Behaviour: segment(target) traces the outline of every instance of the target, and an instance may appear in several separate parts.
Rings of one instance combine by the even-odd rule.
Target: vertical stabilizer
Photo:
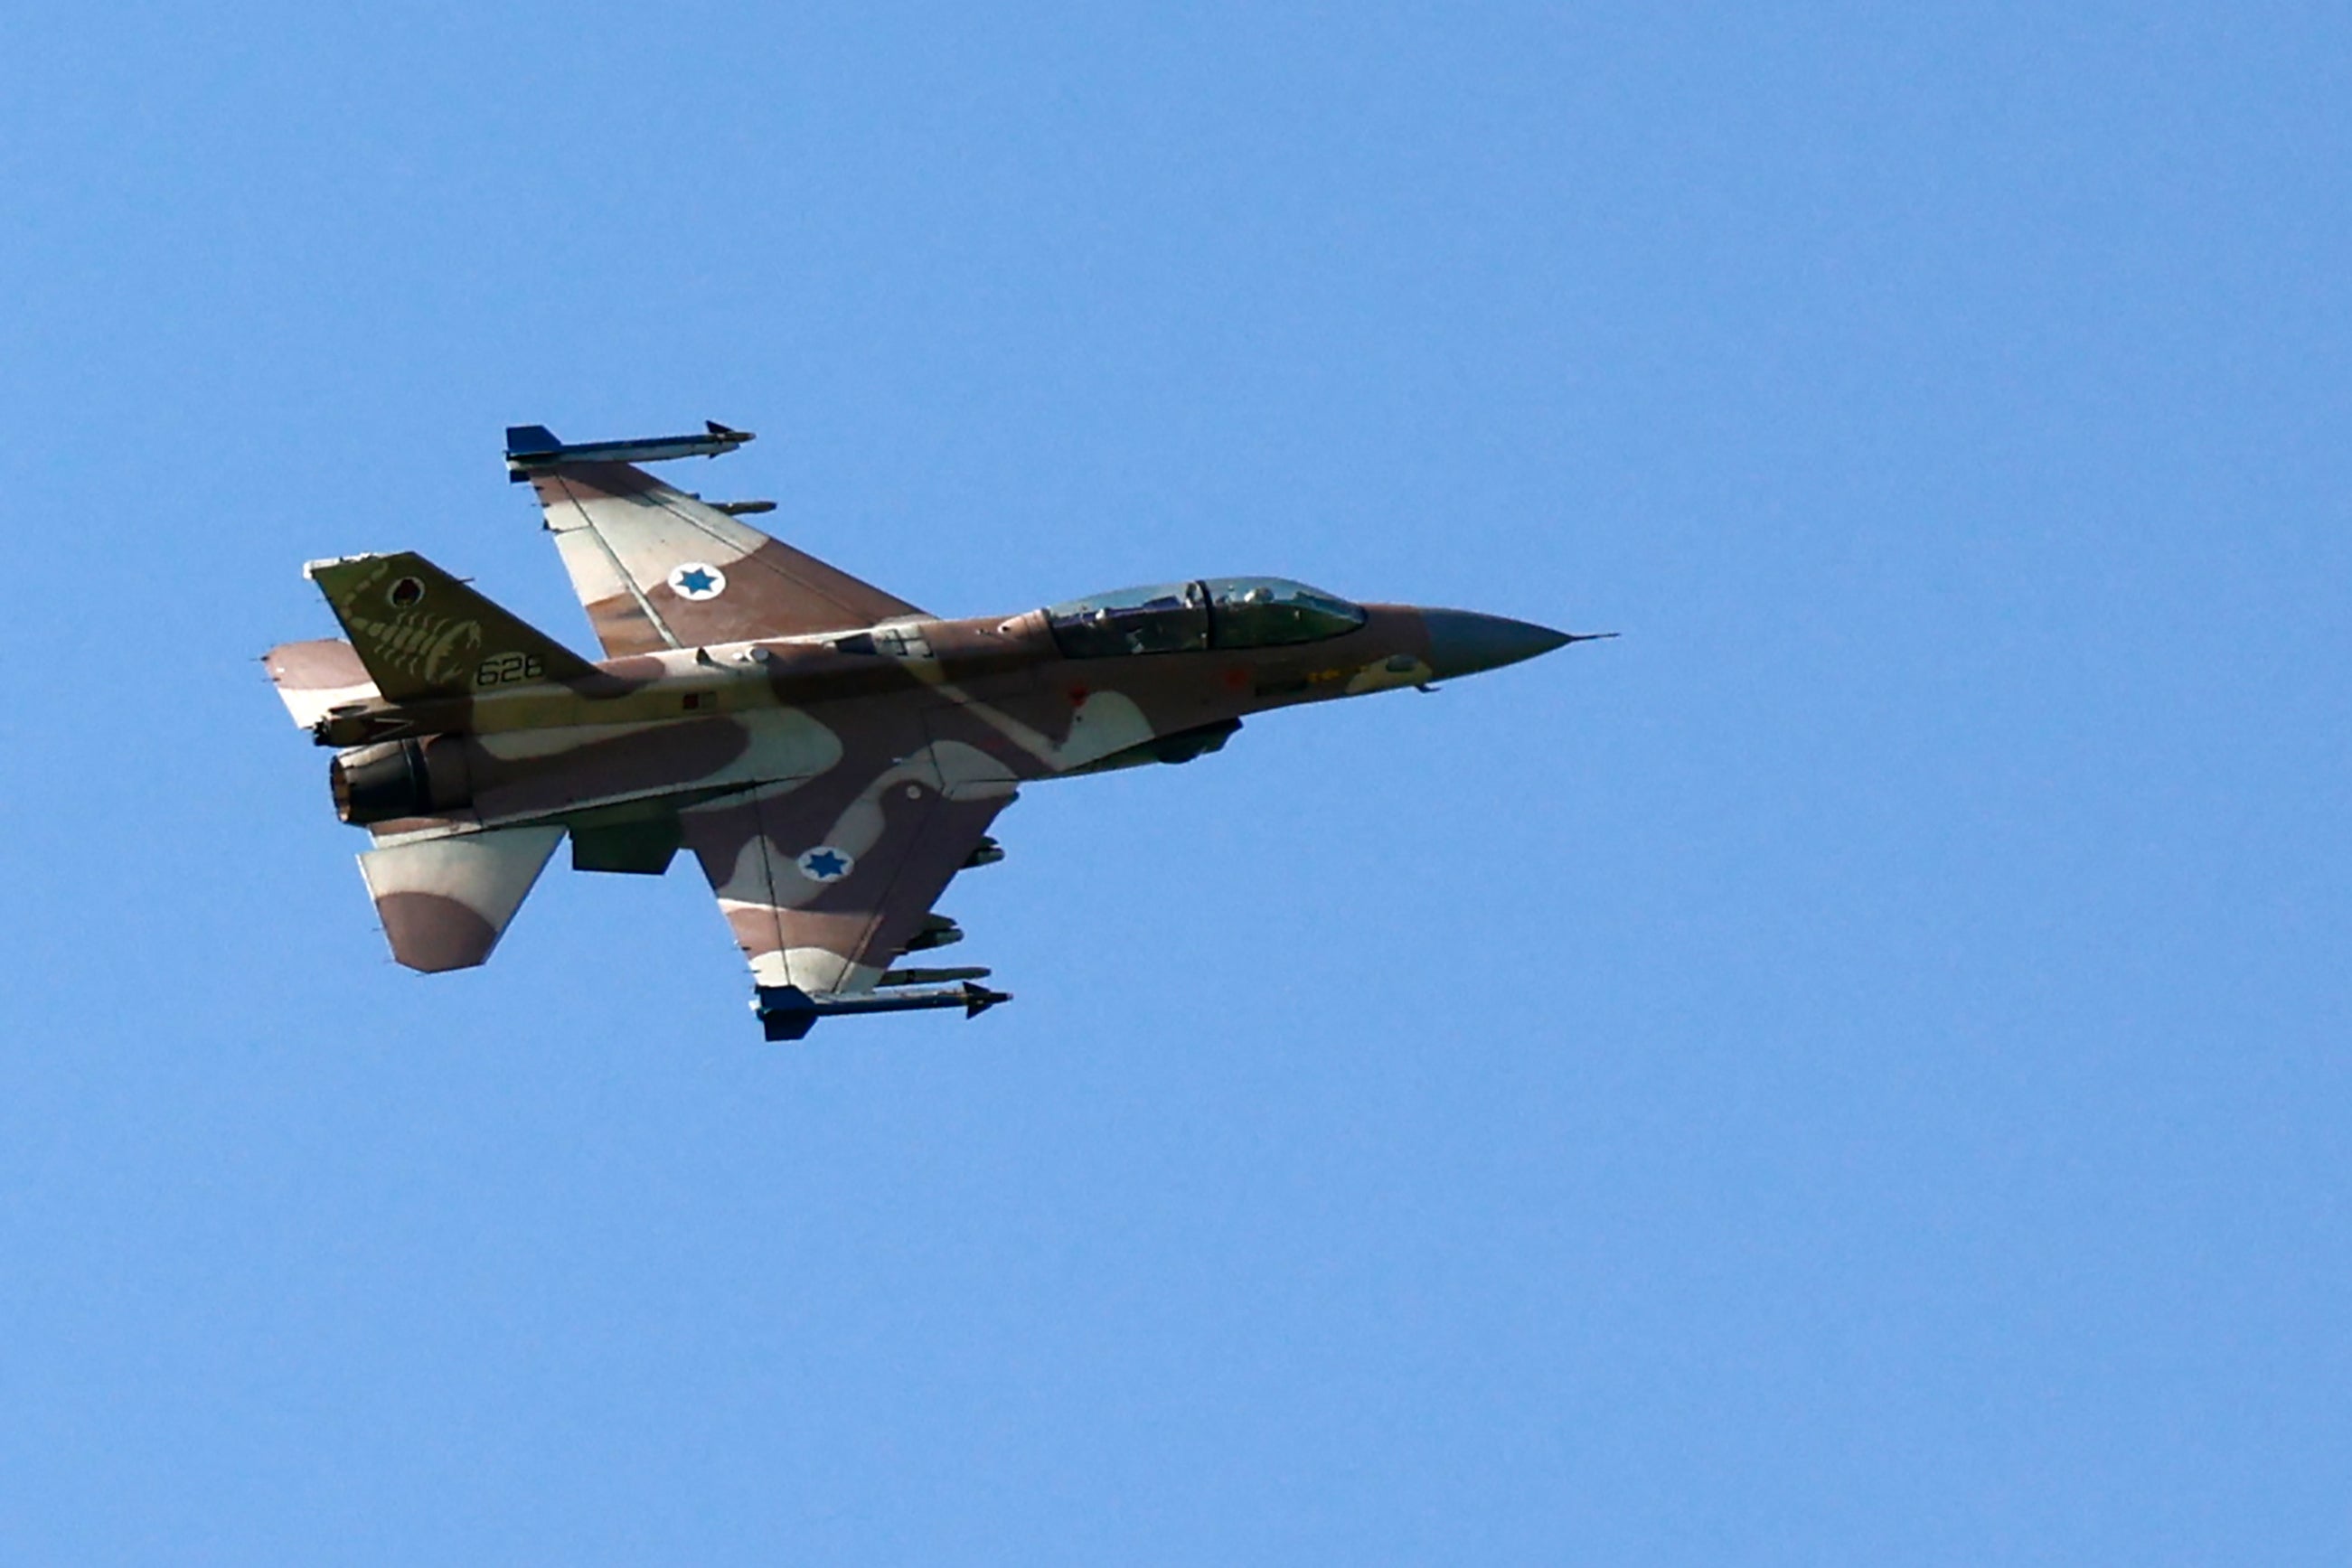
[[[320,588],[347,634],[354,655],[382,695],[392,701],[468,695],[505,685],[580,678],[593,673],[587,662],[413,551],[310,562],[304,572]]]

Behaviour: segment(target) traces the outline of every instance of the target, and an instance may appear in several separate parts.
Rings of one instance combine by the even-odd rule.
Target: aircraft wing
[[[921,615],[918,608],[793,548],[625,462],[556,461],[534,465],[528,476],[576,591],[607,656],[863,627],[894,617]]]
[[[857,768],[845,764],[816,779],[774,785],[682,811],[683,841],[695,852],[761,990],[763,1019],[778,998],[815,1012],[886,1009],[882,998],[860,1005],[910,943],[937,942],[954,926],[930,915],[932,904],[959,870],[994,856],[985,830],[1015,794],[1011,775],[974,748],[946,742]],[[772,1020],[771,1038],[797,1038],[806,1028],[781,1032]]]

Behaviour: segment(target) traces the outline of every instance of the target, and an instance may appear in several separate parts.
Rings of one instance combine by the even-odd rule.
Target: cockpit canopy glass
[[[1271,578],[1228,578],[1203,582],[1211,605],[1211,645],[1219,648],[1246,648],[1307,643],[1340,635],[1364,624],[1369,614],[1360,607],[1298,582]]]
[[[1048,607],[1045,613],[1057,645],[1065,657],[1081,658],[1194,651],[1208,647],[1208,601],[1198,582],[1120,590]]]
[[[1048,607],[1045,612],[1056,643],[1066,657],[1081,658],[1270,646],[1311,642],[1342,634],[1362,625],[1369,617],[1362,608],[1295,581],[1267,578],[1231,578],[1118,591]]]

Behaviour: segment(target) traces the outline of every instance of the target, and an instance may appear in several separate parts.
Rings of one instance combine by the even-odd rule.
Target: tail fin
[[[415,553],[403,552],[310,563],[304,573],[319,585],[348,635],[358,659],[384,698],[393,701],[468,695],[503,685],[584,676],[594,672],[581,656],[517,618]]]

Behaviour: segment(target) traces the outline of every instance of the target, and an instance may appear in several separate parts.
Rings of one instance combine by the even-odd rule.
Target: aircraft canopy
[[[1118,590],[1051,606],[1045,612],[1057,646],[1066,657],[1080,658],[1264,647],[1313,642],[1343,634],[1362,625],[1369,616],[1361,607],[1299,582],[1275,578],[1247,577],[1217,579]]]

